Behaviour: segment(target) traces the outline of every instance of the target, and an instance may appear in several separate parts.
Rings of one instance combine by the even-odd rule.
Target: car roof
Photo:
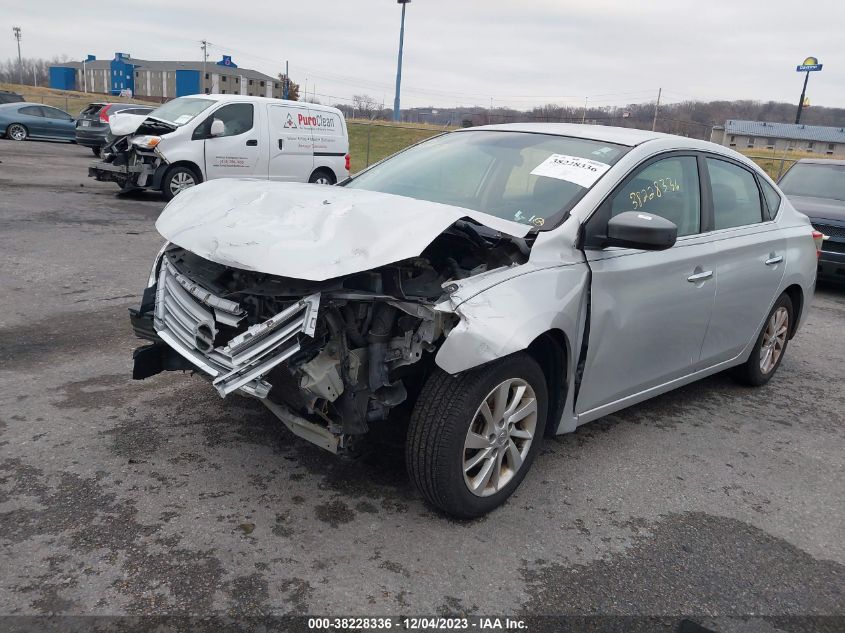
[[[798,164],[806,164],[841,165],[845,165],[845,160],[839,159],[810,158],[803,158],[797,161]]]
[[[555,135],[587,139],[627,146],[634,146],[650,140],[673,136],[665,134],[641,129],[595,125],[588,125],[569,123],[511,123],[482,126],[462,129],[466,131],[473,130],[485,130],[536,133]]]
[[[199,98],[217,101],[230,101],[249,102],[279,104],[287,104],[299,106],[305,106],[316,109],[334,112],[342,114],[339,109],[327,105],[265,97],[234,94],[195,94],[191,95],[185,95],[179,98]]]

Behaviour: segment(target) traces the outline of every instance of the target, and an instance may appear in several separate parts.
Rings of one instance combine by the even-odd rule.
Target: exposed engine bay
[[[323,281],[294,279],[231,267],[205,259],[179,246],[169,245],[156,263],[140,309],[130,311],[136,334],[154,342],[135,351],[134,378],[143,379],[164,370],[197,370],[210,379],[221,396],[236,392],[258,398],[296,434],[334,452],[353,447],[375,422],[387,420],[393,409],[413,399],[433,362],[433,354],[460,319],[455,313],[435,307],[449,296],[450,283],[499,268],[523,264],[528,260],[530,238],[508,236],[467,220],[459,220],[438,236],[419,256],[370,270]]]

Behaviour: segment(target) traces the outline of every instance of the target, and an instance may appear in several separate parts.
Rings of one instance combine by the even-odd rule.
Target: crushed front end
[[[129,312],[136,335],[152,343],[135,351],[133,378],[142,379],[166,370],[193,370],[207,377],[222,397],[235,392],[260,399],[292,432],[333,452],[354,447],[376,422],[387,420],[392,410],[412,400],[433,364],[434,352],[458,319],[453,313],[434,308],[447,294],[448,282],[525,258],[513,243],[504,239],[489,248],[470,227],[446,233],[424,255],[372,270],[325,281],[306,281],[253,272],[214,263],[175,245],[167,246],[157,259],[140,307]]]
[[[124,191],[135,189],[159,189],[168,163],[157,149],[163,135],[171,132],[177,128],[162,122],[149,119],[131,135],[115,136],[109,135],[98,159],[89,163],[88,176],[104,182],[114,182]]]

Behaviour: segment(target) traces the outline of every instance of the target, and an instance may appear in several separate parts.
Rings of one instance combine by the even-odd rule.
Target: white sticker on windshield
[[[557,154],[553,154],[529,173],[533,175],[548,177],[572,182],[586,188],[591,187],[601,175],[610,169],[610,165],[600,162],[580,157]]]
[[[175,121],[175,123],[180,125],[186,123],[192,119],[192,115],[180,115]]]

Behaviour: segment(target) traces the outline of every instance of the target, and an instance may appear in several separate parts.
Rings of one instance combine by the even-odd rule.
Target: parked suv
[[[153,107],[124,103],[92,103],[82,110],[76,122],[75,136],[77,144],[91,148],[95,155],[99,157],[101,148],[105,145],[109,135],[109,122],[111,116],[118,113],[143,115],[153,111]]]
[[[827,237],[823,242],[818,265],[818,277],[833,281],[845,282],[845,160],[809,159],[801,159],[781,177],[779,185],[795,208],[809,217],[815,229]]]

